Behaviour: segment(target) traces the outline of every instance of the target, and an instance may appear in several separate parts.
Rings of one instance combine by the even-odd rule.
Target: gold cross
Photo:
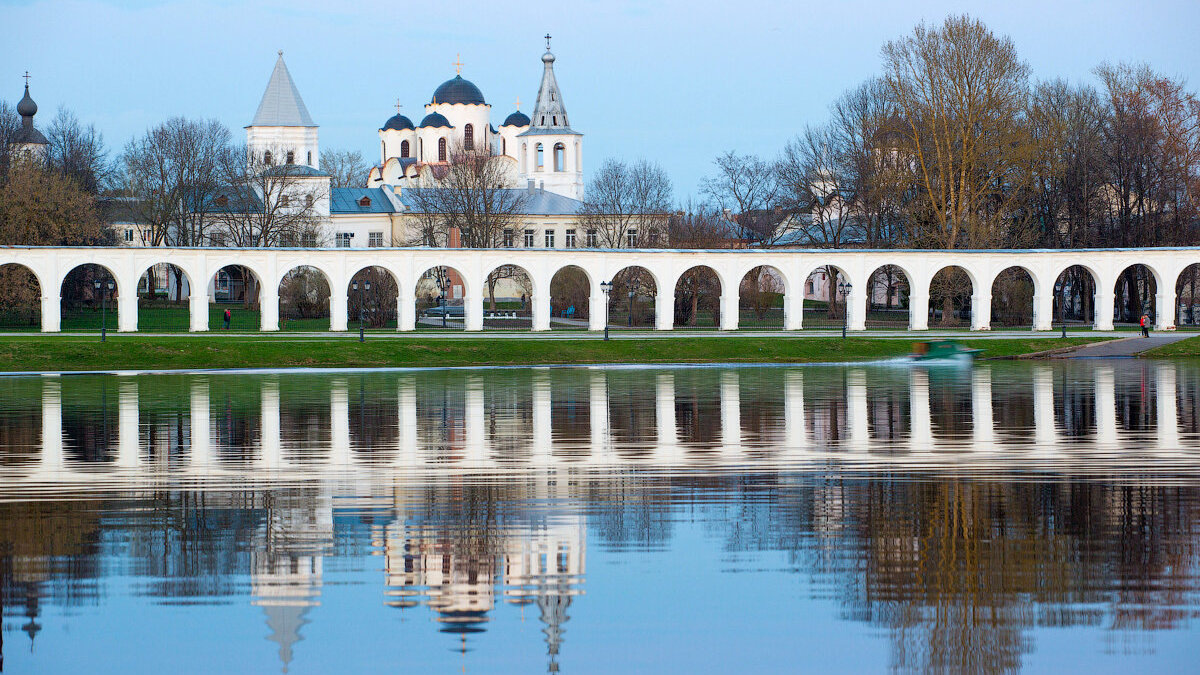
[[[399,99],[397,99],[395,105],[397,115],[399,115],[401,111],[402,106]]]
[[[462,70],[462,66],[464,65],[461,61],[461,54],[456,54],[456,62],[452,63],[456,68],[456,73],[460,75]]]
[[[519,96],[518,96],[515,103],[517,109],[519,110],[521,103]]]

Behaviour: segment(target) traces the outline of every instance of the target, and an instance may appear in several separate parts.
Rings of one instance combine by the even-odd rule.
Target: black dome
[[[435,91],[431,103],[464,104],[485,104],[484,98],[478,87],[471,82],[462,78],[460,74],[456,77],[441,84]]]
[[[422,121],[420,125],[422,128],[429,127],[451,127],[447,119],[439,113],[433,112],[426,116]]]
[[[383,130],[397,130],[414,129],[414,126],[410,119],[401,114],[397,114],[388,119],[383,127]]]
[[[517,110],[506,118],[502,126],[528,126],[530,123],[530,118],[520,111]]]
[[[36,104],[29,95],[28,85],[26,84],[23,98],[19,102],[17,106],[18,114],[24,117],[31,117],[35,115],[38,109]]]

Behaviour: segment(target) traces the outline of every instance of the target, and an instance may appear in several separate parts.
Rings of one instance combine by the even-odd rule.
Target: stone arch
[[[1057,271],[1053,286],[1046,291],[1053,293],[1051,322],[1081,325],[1096,325],[1096,316],[1097,290],[1100,276],[1086,265],[1074,264]]]
[[[1001,270],[993,279],[990,290],[991,300],[990,325],[1008,328],[1019,327],[1034,327],[1035,301],[1039,291],[1035,274],[1024,266],[1014,265]]]
[[[853,283],[848,271],[841,267],[831,264],[823,264],[813,268],[805,275],[802,283],[800,296],[809,309],[804,315],[804,326],[809,327],[841,329],[847,321],[846,306],[846,295],[843,288],[840,284]]]
[[[118,299],[127,293],[127,289],[123,288],[122,279],[109,267],[100,263],[84,262],[71,268],[62,278],[59,284],[61,321],[63,330],[98,330],[103,326],[114,331],[118,329],[119,321]],[[94,285],[98,280],[102,285],[98,291]]]
[[[959,265],[944,265],[930,276],[929,295],[929,327],[948,328],[965,326],[970,328],[973,315],[972,298],[979,286],[975,275],[969,268]]]
[[[538,287],[535,277],[526,267],[513,263],[505,263],[494,267],[483,276],[482,299],[484,310],[484,327],[515,329],[533,329],[535,301],[544,289]]]
[[[1161,280],[1158,272],[1152,267],[1144,263],[1133,263],[1118,272],[1114,286],[1111,290],[1114,294],[1114,324],[1138,325],[1141,316],[1146,313],[1151,323],[1157,322],[1156,309],[1156,297]]]
[[[746,319],[740,319],[739,325],[761,329],[782,329],[785,325],[785,302],[790,292],[787,276],[779,267],[767,263],[753,267],[740,276],[738,280],[739,312]]]
[[[468,289],[466,277],[459,269],[446,265],[434,265],[421,272],[416,278],[411,295],[416,307],[416,327],[440,329],[445,328],[461,329],[465,327],[466,313],[465,301],[468,296]]]
[[[194,286],[192,275],[181,266],[165,261],[160,261],[144,267],[137,278],[136,289],[139,308],[139,328],[144,330],[165,331],[185,331],[189,330],[190,312],[189,300]]]
[[[354,271],[350,276],[345,290],[347,294],[347,320],[349,325],[362,321],[366,327],[375,329],[396,327],[398,318],[400,289],[397,276],[385,267],[374,265],[365,265]]]
[[[906,329],[910,324],[910,298],[912,290],[912,274],[900,264],[886,264],[876,268],[867,276],[862,300],[866,304],[865,328],[890,329]]]
[[[41,325],[41,298],[44,294],[42,282],[36,271],[30,267],[20,263],[0,263],[0,330],[35,330]]]
[[[649,268],[638,265],[630,265],[618,270],[609,280],[612,286],[608,299],[607,315],[605,319],[612,328],[654,328],[657,314],[657,301],[660,284],[659,277]],[[628,297],[631,290],[634,294],[633,298]]]
[[[1200,262],[1187,265],[1182,269],[1176,279],[1176,290],[1175,325],[1182,329],[1195,329],[1200,328]]]
[[[325,331],[330,330],[332,290],[333,284],[329,275],[317,266],[303,264],[294,266],[282,273],[277,289],[279,300],[280,330]]]
[[[717,269],[705,264],[698,264],[688,268],[681,273],[676,280],[674,288],[674,326],[719,328],[721,324],[720,317],[720,299],[727,285]],[[700,316],[706,311],[711,311],[711,325]]]
[[[576,265],[565,265],[555,270],[551,276],[549,286],[549,294],[552,328],[577,329],[586,326],[591,314],[590,300],[592,293],[592,277],[583,267]]]

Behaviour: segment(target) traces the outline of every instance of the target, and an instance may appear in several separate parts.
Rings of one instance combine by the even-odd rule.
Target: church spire
[[[556,79],[553,67],[556,58],[550,50],[550,35],[546,34],[545,38],[547,42],[546,52],[541,57],[544,64],[544,72],[532,116],[532,128],[540,129],[570,131],[570,127],[560,91]]]
[[[257,127],[278,127],[282,126],[305,127],[316,127],[291,77],[280,50],[274,69],[251,125]]]

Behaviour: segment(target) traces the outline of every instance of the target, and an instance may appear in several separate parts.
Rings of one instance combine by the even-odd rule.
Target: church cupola
[[[549,191],[575,199],[582,199],[583,194],[581,134],[571,129],[554,69],[556,57],[550,50],[550,35],[546,35],[546,51],[541,57],[544,69],[534,109],[529,121],[529,128],[515,137],[520,144],[518,165],[521,179],[534,181]]]
[[[17,110],[21,118],[21,126],[12,138],[11,143],[15,154],[23,155],[45,159],[49,143],[45,137],[37,130],[33,123],[33,119],[38,110],[38,106],[30,96],[28,82],[29,76],[26,72],[24,95],[17,105]]]

